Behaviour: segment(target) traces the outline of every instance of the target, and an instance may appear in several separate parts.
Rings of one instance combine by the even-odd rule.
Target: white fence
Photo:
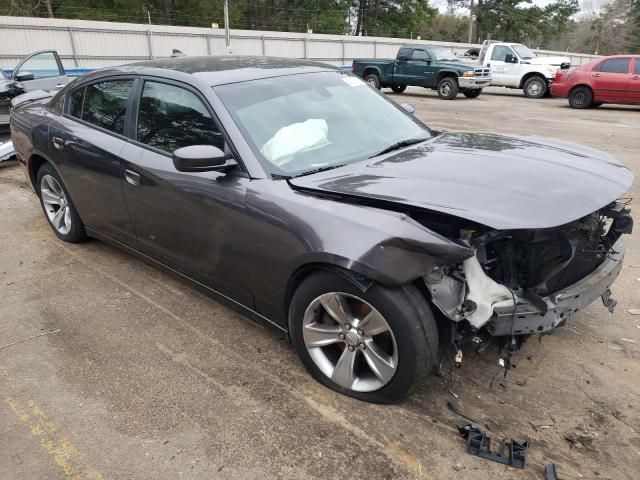
[[[46,49],[57,49],[66,68],[79,67],[95,68],[154,58],[169,57],[173,48],[178,48],[188,55],[220,55],[225,51],[224,30],[203,28],[58,19],[0,16],[0,68],[13,68],[22,57],[34,51]],[[262,55],[312,59],[337,64],[348,63],[354,58],[391,58],[395,56],[400,45],[409,42],[445,46],[460,54],[475,45],[469,44],[390,38],[349,36],[242,30],[231,29],[231,47],[234,55]],[[564,52],[536,51],[541,55],[561,55],[571,57],[571,64],[578,65],[590,61],[597,56]]]

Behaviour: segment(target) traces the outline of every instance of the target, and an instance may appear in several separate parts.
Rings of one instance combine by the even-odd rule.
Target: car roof
[[[170,72],[178,72],[191,75],[211,86],[272,77],[326,71],[339,71],[337,67],[323,63],[300,59],[259,56],[227,56],[210,56],[176,57],[140,62],[114,67],[110,67],[93,72],[87,76],[96,77],[118,74],[158,75],[170,78],[175,77]]]

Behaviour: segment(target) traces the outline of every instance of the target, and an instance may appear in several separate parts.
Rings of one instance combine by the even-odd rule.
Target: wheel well
[[[524,83],[530,78],[535,77],[539,77],[545,81],[546,82],[548,81],[547,80],[541,73],[537,72],[530,72],[525,75],[521,80],[519,88],[523,88],[524,87]]]
[[[379,76],[380,76],[378,71],[374,68],[366,68],[363,73],[363,78],[370,74],[375,74]]]
[[[582,87],[587,89],[590,90],[592,95],[594,94],[593,90],[589,85],[583,84],[579,84],[574,86],[569,90],[568,95],[569,95],[575,90]]]
[[[456,79],[457,81],[457,75],[453,72],[449,72],[451,71],[447,72],[441,72],[437,75],[436,80],[436,85],[444,78],[448,77],[452,77]]]
[[[46,159],[38,155],[32,155],[29,161],[29,174],[30,178],[33,188],[37,190],[37,177],[39,169],[46,163],[49,163]]]
[[[367,290],[374,281],[356,273],[333,264],[317,263],[311,263],[303,266],[297,269],[291,276],[287,284],[285,299],[285,318],[288,318],[288,312],[291,300],[296,290],[305,279],[314,273],[321,271],[328,271],[341,276],[363,291]]]

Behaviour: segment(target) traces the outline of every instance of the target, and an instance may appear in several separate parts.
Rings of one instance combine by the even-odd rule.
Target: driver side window
[[[411,59],[414,60],[426,60],[428,57],[427,52],[423,50],[414,49],[412,55]]]
[[[20,74],[31,73],[34,75],[34,79],[38,79],[61,76],[65,72],[61,72],[58,62],[53,52],[41,52],[43,53],[36,54],[26,60],[15,73],[14,77]]]
[[[497,61],[501,61],[505,62],[508,54],[515,55],[510,47],[502,45],[497,45],[499,46],[495,46],[491,56],[491,60]]]

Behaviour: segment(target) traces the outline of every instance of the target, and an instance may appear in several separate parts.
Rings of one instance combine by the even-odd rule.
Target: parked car
[[[459,91],[469,98],[477,98],[481,93],[483,88],[491,83],[491,77],[489,69],[462,61],[446,48],[421,45],[404,45],[399,49],[396,60],[374,59],[353,59],[352,69],[353,73],[362,78],[375,89],[389,88],[397,93],[401,93],[409,86],[420,86],[437,90],[439,98],[450,100],[456,98]]]
[[[172,58],[101,70],[81,77],[50,98],[21,103],[11,111],[11,133],[19,159],[54,233],[65,242],[79,242],[91,236],[108,242],[208,290],[213,295],[289,336],[306,369],[321,383],[341,393],[371,402],[395,402],[405,397],[415,383],[433,371],[441,358],[438,323],[452,336],[445,349],[472,342],[481,350],[494,343],[515,353],[528,335],[551,331],[600,296],[611,310],[610,288],[622,267],[624,236],[633,229],[628,205],[618,200],[632,186],[633,174],[607,153],[561,141],[482,134],[437,133],[357,77],[333,67],[302,60],[226,56]]]
[[[11,99],[23,93],[35,90],[51,90],[60,88],[67,84],[69,80],[66,75],[57,51],[52,50],[36,52],[24,58],[11,72],[10,77],[0,68],[0,126],[9,124],[9,112],[11,104]]]
[[[480,64],[491,68],[492,86],[502,86],[515,89],[522,89],[527,98],[541,98],[549,95],[549,86],[553,83],[556,73],[560,70],[570,68],[570,61],[569,57],[549,56],[538,56],[524,45],[517,43],[507,43],[488,40],[483,43],[480,53]]]
[[[605,103],[626,104],[640,104],[640,55],[622,55],[602,58],[565,71],[558,72],[551,90],[551,94],[557,97],[568,98],[569,105],[574,108],[590,108],[597,107]]]
[[[3,141],[0,141],[0,162],[11,160],[15,159],[15,150],[13,144],[11,140],[7,140]]]

